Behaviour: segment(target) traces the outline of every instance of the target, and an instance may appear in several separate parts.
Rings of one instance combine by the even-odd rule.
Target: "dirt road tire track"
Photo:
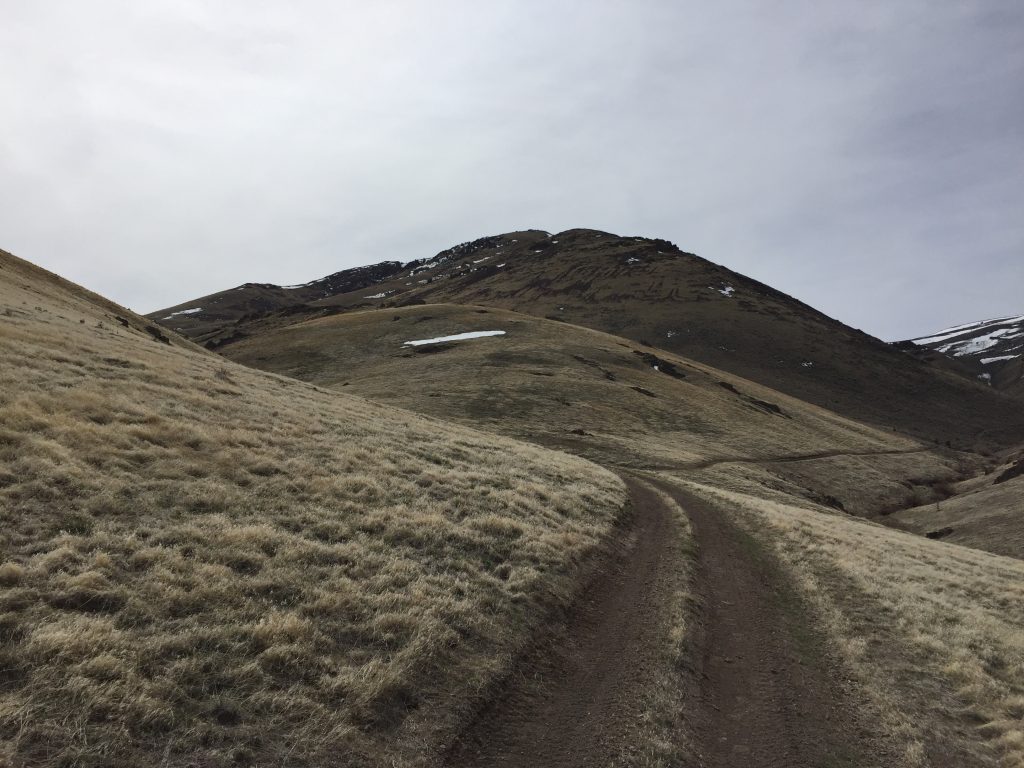
[[[667,632],[667,610],[677,585],[678,539],[674,512],[648,484],[624,475],[633,503],[632,518],[606,568],[599,574],[568,617],[565,629],[520,664],[520,672],[461,736],[444,760],[444,765],[459,768],[492,766],[506,768],[590,768],[610,765],[631,746],[631,737],[642,714],[643,690],[653,677],[664,673]]]
[[[643,716],[644,687],[656,676],[680,673],[666,668],[667,610],[676,597],[683,554],[675,510],[655,489],[667,495],[689,516],[698,550],[694,585],[703,607],[689,628],[690,691],[679,704],[696,752],[692,768],[864,768],[896,764],[893,754],[871,733],[872,721],[841,679],[796,591],[774,559],[724,512],[667,480],[623,476],[633,500],[633,516],[606,568],[595,578],[568,617],[565,626],[520,663],[519,670],[454,744],[442,763],[453,768],[598,768],[621,764],[618,758],[631,752],[639,718]]]
[[[838,676],[841,668],[828,651],[814,618],[773,556],[719,508],[667,481],[652,481],[682,507],[691,522],[698,549],[696,583],[703,609],[692,634],[692,648],[697,672],[692,701],[684,702],[697,737],[702,768],[863,768],[896,764],[894,753],[871,730],[878,724],[865,713],[865,701]]]

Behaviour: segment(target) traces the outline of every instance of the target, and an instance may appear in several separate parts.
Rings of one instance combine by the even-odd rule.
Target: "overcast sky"
[[[1020,0],[732,1],[632,0],[343,1],[163,0],[0,0],[0,246],[144,313],[247,281],[298,284],[353,265],[420,258],[475,237],[528,228],[558,231],[578,226],[662,238],[788,292],[846,323],[891,340],[977,319],[1024,312],[1024,7]]]

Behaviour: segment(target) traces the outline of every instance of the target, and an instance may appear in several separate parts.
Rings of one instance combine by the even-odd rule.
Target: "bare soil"
[[[842,678],[813,619],[773,557],[724,513],[700,498],[667,483],[656,483],[688,513],[700,553],[696,578],[703,609],[692,637],[697,676],[693,699],[684,703],[691,711],[700,752],[699,765],[714,768],[749,766],[797,768],[886,765],[896,764],[895,756],[871,730],[873,723],[861,697]]]
[[[667,632],[666,611],[675,581],[672,572],[678,547],[673,512],[646,483],[624,476],[633,498],[633,517],[606,566],[587,589],[563,628],[523,661],[517,674],[462,735],[443,762],[447,767],[492,766],[532,768],[612,765],[629,746],[641,716],[644,687],[656,676],[663,673]]]

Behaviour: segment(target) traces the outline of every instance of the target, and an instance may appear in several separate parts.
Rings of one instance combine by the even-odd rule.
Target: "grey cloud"
[[[0,149],[0,245],[144,312],[249,280],[296,284],[348,266],[386,259],[416,259],[472,237],[529,227],[557,230],[579,226],[660,237],[785,290],[846,322],[887,338],[914,336],[957,322],[1023,311],[1024,141],[1021,136],[1024,12],[1016,2],[877,2],[838,4],[731,2],[503,2],[247,3],[114,2],[11,4],[0,11],[0,90],[9,114]]]

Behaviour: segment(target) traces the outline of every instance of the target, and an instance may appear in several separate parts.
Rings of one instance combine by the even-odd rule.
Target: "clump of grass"
[[[24,568],[16,563],[5,563],[0,566],[0,586],[7,587],[15,586],[20,582],[24,575]]]
[[[6,561],[0,568],[0,762],[39,765],[241,764],[352,765],[413,764],[457,726],[473,695],[504,669],[539,621],[574,594],[582,563],[602,545],[624,505],[625,491],[618,478],[584,461],[236,366],[183,342],[157,343],[129,313],[1,253],[0,303],[41,305],[48,311],[3,317],[0,326],[0,543]]]

